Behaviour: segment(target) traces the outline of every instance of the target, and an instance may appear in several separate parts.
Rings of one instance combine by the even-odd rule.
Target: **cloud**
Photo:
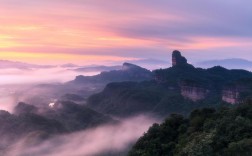
[[[96,0],[76,0],[72,1],[64,0],[40,0],[36,1],[28,0],[24,0],[21,2],[17,0],[0,0],[0,18],[2,22],[0,28],[0,34],[5,37],[0,39],[0,51],[5,52],[19,51],[21,53],[28,51],[32,53],[40,52],[45,53],[57,53],[62,56],[62,53],[87,55],[91,53],[94,55],[105,56],[112,53],[114,56],[123,57],[126,55],[140,58],[145,57],[145,52],[141,51],[137,51],[137,49],[154,49],[149,56],[156,56],[166,51],[173,49],[180,49],[184,50],[188,53],[192,53],[196,50],[200,49],[206,56],[211,56],[210,49],[220,51],[227,51],[227,42],[231,43],[230,40],[236,41],[228,46],[239,50],[238,54],[243,57],[250,57],[244,52],[248,49],[252,50],[252,35],[251,31],[252,22],[251,8],[252,2],[248,0],[240,1],[237,0],[223,1],[214,0],[205,2],[198,0],[189,1],[185,0],[180,1],[164,0],[153,1],[151,0],[106,1]],[[218,43],[214,44],[208,41],[216,39]],[[197,46],[199,45],[210,45],[208,46]],[[227,52],[226,56],[231,56]],[[160,55],[160,59],[164,56]],[[120,51],[116,50],[123,49]]]

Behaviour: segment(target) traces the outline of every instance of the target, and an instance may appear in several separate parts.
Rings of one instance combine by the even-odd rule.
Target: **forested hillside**
[[[192,112],[188,118],[184,118],[183,116],[174,114],[169,117],[162,124],[155,124],[149,129],[147,133],[139,139],[127,156],[222,156],[251,156],[252,152],[252,102],[250,100],[235,108],[223,108],[218,110],[212,109],[199,109]]]

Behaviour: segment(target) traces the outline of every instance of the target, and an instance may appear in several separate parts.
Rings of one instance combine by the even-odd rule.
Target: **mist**
[[[14,107],[17,103],[21,101],[25,101],[33,97],[40,96],[40,97],[47,96],[43,99],[54,98],[50,96],[56,92],[56,90],[45,88],[39,88],[35,85],[42,84],[61,84],[69,81],[74,79],[78,75],[84,75],[89,76],[94,75],[100,72],[77,72],[69,69],[72,68],[56,67],[52,67],[50,68],[37,68],[25,69],[11,68],[1,69],[0,74],[1,75],[0,80],[0,110],[4,110],[12,112]]]
[[[130,147],[140,136],[144,134],[153,123],[158,121],[151,117],[142,115],[140,116],[134,117],[122,120],[122,121],[116,124],[112,124],[100,126],[96,128],[89,129],[82,131],[70,134],[56,136],[49,139],[40,143],[36,137],[34,137],[39,135],[29,135],[10,147],[6,153],[3,154],[6,156],[59,156],[94,156],[101,155],[109,153],[115,153],[126,152]]]
[[[0,72],[1,76],[0,79],[0,85],[17,84],[25,84],[40,83],[47,82],[45,83],[56,82],[61,82],[61,83],[74,79],[76,75],[84,75],[88,76],[97,74],[100,72],[76,72],[72,70],[68,70],[67,68],[57,67],[53,67],[55,68],[37,69],[24,70],[16,69],[2,69]]]
[[[4,143],[2,138],[1,144],[0,155],[11,156],[59,156],[57,155],[66,156],[99,156],[104,154],[109,155],[116,153],[126,153],[139,137],[143,135],[156,120],[149,116],[138,116],[130,118],[119,120],[115,123],[106,124],[99,125],[95,127],[76,132],[60,134],[52,134],[44,138],[44,133],[39,131],[34,131],[27,134],[16,142],[12,142],[8,137]],[[0,110],[5,110],[15,115],[15,108],[20,101],[38,107],[45,107],[49,110],[49,104],[60,99],[61,96],[67,93],[77,93],[76,91],[81,90],[82,98],[94,92],[88,90],[88,86],[94,86],[94,84],[84,84],[81,86],[70,85],[65,82],[74,80],[77,75],[83,75],[87,76],[99,74],[99,71],[93,72],[77,72],[68,67],[51,67],[53,68],[25,69],[18,69],[14,68],[2,69],[0,72],[1,75],[0,80]]]

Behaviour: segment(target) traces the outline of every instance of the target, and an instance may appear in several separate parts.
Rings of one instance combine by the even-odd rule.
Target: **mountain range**
[[[247,60],[243,59],[233,58],[231,59],[215,60],[204,61],[196,63],[195,65],[199,66],[203,68],[209,68],[215,66],[220,66],[230,69],[242,69],[251,70],[252,68],[252,61]]]
[[[100,72],[116,70],[120,70],[124,67],[122,65],[114,65],[108,66],[102,65],[98,65],[82,66],[82,67],[77,65],[71,64],[64,64],[66,65],[61,65],[61,67],[68,67],[72,69],[69,69],[78,72]],[[169,61],[165,61],[156,59],[141,59],[137,60],[128,60],[125,62],[132,64],[143,67],[144,68],[149,69],[149,70],[162,68],[166,67],[170,65]],[[119,62],[117,63],[119,64]]]
[[[0,69],[14,68],[19,69],[25,70],[29,69],[33,69],[33,68],[37,69],[42,68],[52,68],[56,66],[50,65],[39,65],[26,63],[14,61],[2,60],[0,60]]]
[[[153,71],[153,76],[150,80],[139,82],[117,82],[108,84],[102,92],[89,97],[87,105],[91,108],[102,113],[120,117],[125,116],[129,116],[141,113],[149,113],[164,117],[172,113],[178,113],[187,115],[194,109],[204,107],[219,107],[228,104],[235,104],[241,102],[243,99],[251,97],[252,93],[252,73],[244,70],[229,70],[219,66],[214,67],[207,69],[197,68],[187,63],[187,60],[177,51],[173,51],[173,66],[166,69],[161,69]]]
[[[110,82],[114,82],[131,81],[139,81],[148,80],[152,78],[152,74],[151,71],[148,70],[136,65],[128,63],[124,63],[123,65],[116,70],[106,71],[100,73],[100,74],[92,76],[86,76],[80,75],[76,77],[74,81],[71,82],[74,83],[86,83],[90,82],[95,83],[104,83],[106,84]]]
[[[21,98],[25,101],[17,104],[12,114],[6,111],[0,111],[0,124],[3,125],[0,129],[2,141],[0,141],[0,154],[27,135],[30,142],[42,142],[55,135],[62,135],[80,131],[106,124],[118,124],[123,119],[138,115],[149,115],[156,118],[160,121],[166,119],[163,124],[154,124],[144,136],[138,140],[129,154],[130,156],[147,155],[145,156],[160,155],[191,155],[187,152],[198,152],[187,150],[196,147],[204,154],[205,144],[208,152],[222,153],[227,150],[232,151],[232,147],[237,148],[242,144],[247,143],[245,136],[250,137],[251,124],[249,115],[251,108],[250,104],[236,109],[229,109],[247,103],[252,97],[252,73],[248,71],[235,69],[230,70],[220,66],[216,66],[206,69],[196,67],[188,63],[186,58],[180,52],[175,50],[172,54],[171,66],[164,69],[157,69],[152,71],[131,63],[125,63],[121,66],[111,66],[113,67],[99,66],[99,70],[107,70],[93,76],[78,75],[74,80],[65,83],[49,84],[41,84],[30,88],[21,93],[29,98]],[[80,68],[75,65],[69,64],[65,67],[79,68],[81,70],[90,70],[87,68]],[[224,140],[219,136],[224,128],[225,131]],[[221,149],[216,148],[212,143],[220,144]],[[242,133],[241,138],[236,138],[240,135],[232,135],[236,133]],[[239,130],[239,123],[230,121],[237,121],[243,124]],[[199,142],[204,139],[210,142]],[[93,66],[91,70],[97,69]],[[233,125],[236,129],[231,129]],[[194,140],[190,145],[190,140]],[[251,144],[246,144],[245,148]],[[126,151],[122,151],[125,156]]]

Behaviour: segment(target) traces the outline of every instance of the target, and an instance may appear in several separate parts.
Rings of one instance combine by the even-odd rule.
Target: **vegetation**
[[[206,108],[194,110],[187,119],[182,116],[174,114],[169,117],[161,124],[154,124],[143,137],[140,138],[129,153],[128,156],[204,156],[251,156],[252,154],[252,101],[247,101],[246,103],[241,105],[236,108],[222,108],[218,110]]]
[[[248,83],[252,84],[252,73],[244,70],[230,70],[220,67],[215,67],[207,69],[196,68],[188,64],[182,64],[184,65],[179,65],[166,69],[155,70],[156,80],[152,80],[140,82],[120,82],[108,84],[104,90],[100,93],[93,95],[89,98],[87,103],[89,107],[99,112],[116,116],[128,116],[140,113],[151,113],[163,117],[173,113],[177,113],[187,115],[193,110],[197,108],[210,107],[220,107],[227,104],[222,101],[222,91],[227,84],[233,83],[238,85],[247,87]],[[207,96],[203,99],[198,101],[193,101],[181,95],[181,86],[198,87],[208,90]],[[240,91],[241,93],[242,99],[246,99],[252,95],[252,87]],[[236,87],[232,90],[236,91]],[[243,84],[239,83],[241,80]]]
[[[218,66],[211,68],[208,69],[196,68],[189,64],[184,65],[175,66],[166,69],[162,69],[154,71],[156,75],[156,76],[160,81],[170,85],[177,85],[181,83],[187,83],[187,85],[190,85],[189,81],[190,82],[194,82],[191,84],[201,86],[211,89],[219,89],[223,86],[230,82],[238,80],[244,78],[252,78],[252,73],[248,71],[242,70],[229,70],[222,67]]]

